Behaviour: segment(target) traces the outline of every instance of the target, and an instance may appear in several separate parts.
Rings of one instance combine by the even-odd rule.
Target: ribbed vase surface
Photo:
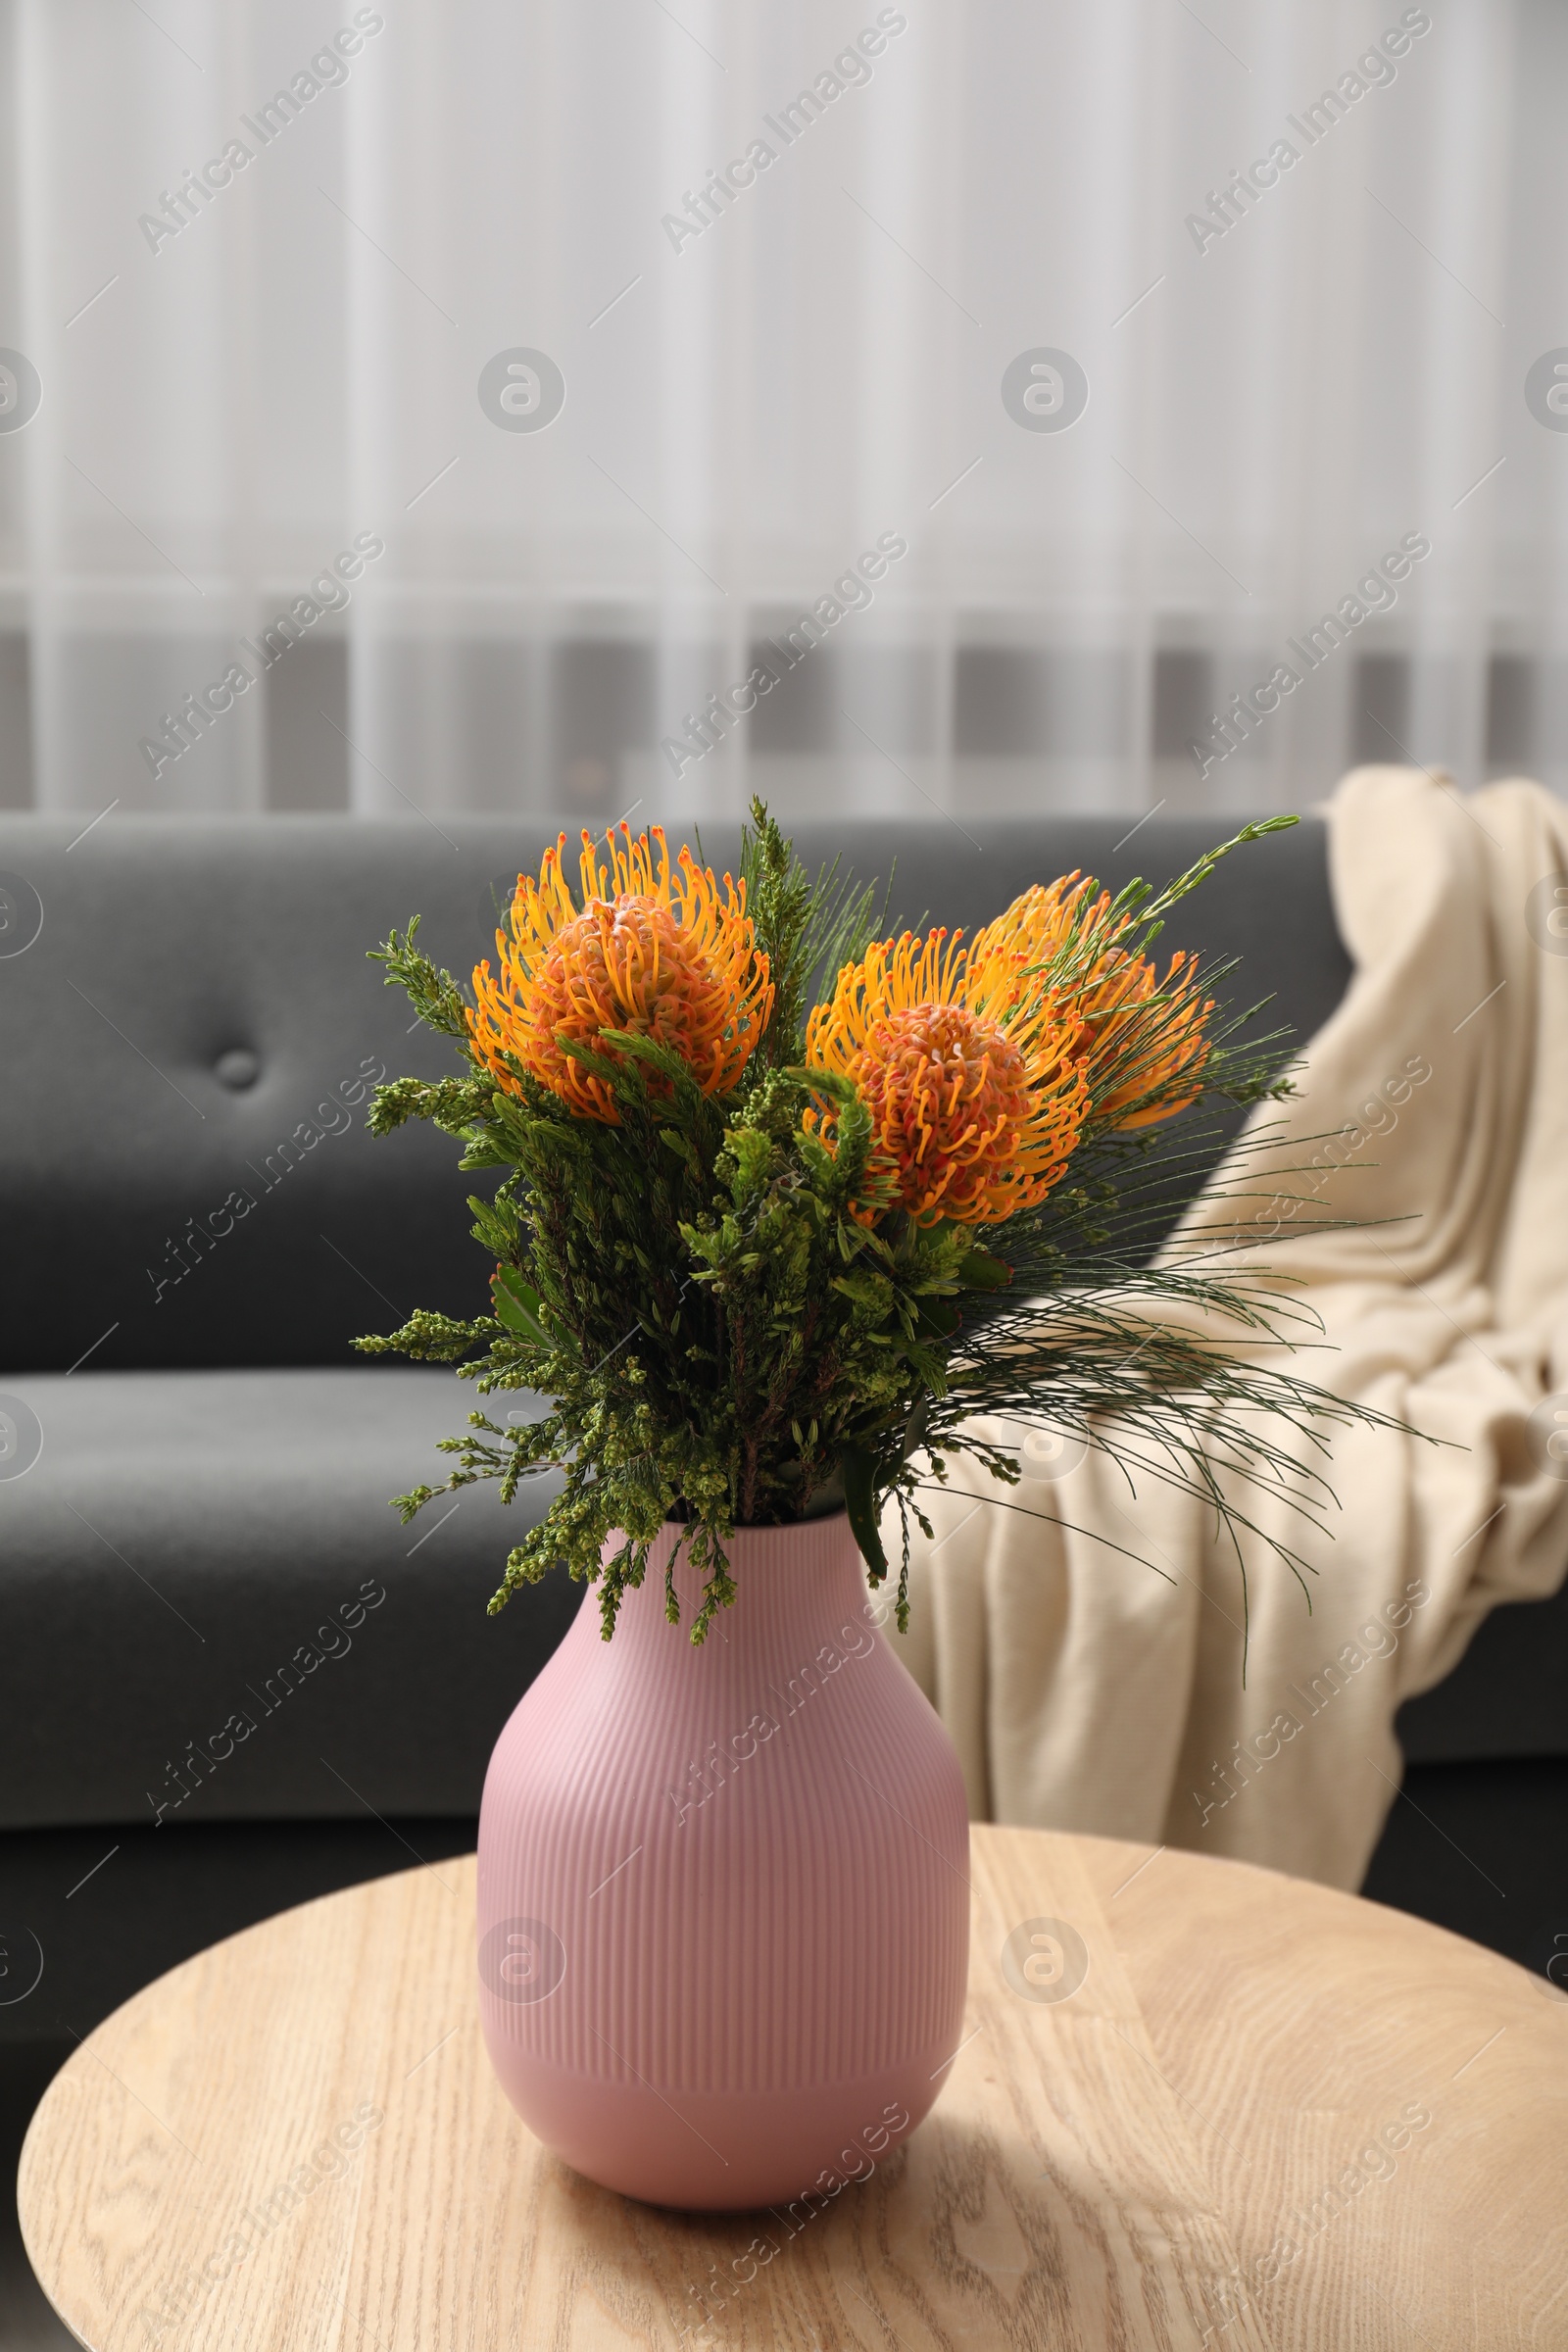
[[[478,1839],[478,1946],[482,2028],[502,2086],[535,2134],[592,2180],[641,2199],[699,2210],[772,2204],[864,2172],[924,2117],[961,2034],[968,1947],[968,1832],[960,1768],[936,1715],[874,1622],[849,1522],[842,1515],[782,1529],[738,1530],[729,1553],[738,1595],[698,1648],[688,1639],[701,1582],[682,1555],[675,1571],[683,1623],[664,1618],[663,1569],[681,1529],[667,1525],[606,1644],[594,1594],[508,1722],[487,1770]]]

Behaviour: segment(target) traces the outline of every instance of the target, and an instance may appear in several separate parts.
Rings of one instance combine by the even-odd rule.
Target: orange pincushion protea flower
[[[1057,972],[1058,997],[1076,1010],[1079,1030],[1072,1050],[1088,1080],[1096,1121],[1106,1120],[1125,1132],[1168,1118],[1197,1099],[1210,1051],[1204,1025],[1214,1004],[1196,993],[1197,956],[1176,952],[1162,982],[1152,959],[1132,956],[1111,942],[1098,943],[1095,933],[1104,930],[1112,900],[1104,889],[1091,906],[1083,905],[1093,885],[1075,872],[1048,886],[1034,885],[976,939],[974,953],[1028,946],[1032,962],[1041,963],[1058,955],[1076,931],[1081,945]]]
[[[726,875],[722,886],[682,848],[673,874],[662,828],[633,840],[625,823],[609,840],[609,874],[585,829],[579,865],[580,910],[562,868],[566,835],[545,853],[538,881],[520,874],[511,908],[511,936],[498,931],[499,978],[484,960],[472,974],[477,1006],[468,1015],[474,1048],[503,1088],[516,1092],[516,1080],[503,1056],[509,1054],[581,1116],[618,1125],[612,1089],[565,1052],[564,1041],[591,1047],[612,1059],[630,1060],[600,1038],[607,1029],[646,1037],[678,1053],[707,1096],[731,1089],[767,1024],[774,999],[767,958],[755,949],[753,924],[745,911],[745,888]],[[648,1071],[651,1093],[668,1095],[668,1084]]]
[[[1088,1103],[1088,1088],[1071,1053],[1077,1025],[1018,975],[1036,956],[1020,943],[963,946],[939,928],[920,943],[908,933],[876,946],[840,972],[832,999],[814,1009],[808,1027],[807,1063],[853,1078],[872,1116],[878,1162],[895,1176],[901,1203],[916,1222],[995,1223],[1040,1201],[1060,1177],[1077,1140]],[[830,1115],[822,1122],[830,1141],[834,1123]]]

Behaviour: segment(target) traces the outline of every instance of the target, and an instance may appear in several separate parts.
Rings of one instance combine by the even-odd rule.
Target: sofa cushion
[[[353,1334],[390,1327],[417,1304],[483,1312],[488,1265],[470,1239],[456,1144],[420,1126],[377,1142],[364,1128],[368,1090],[380,1073],[445,1074],[453,1065],[448,1042],[419,1030],[366,952],[422,911],[421,945],[461,976],[494,947],[494,899],[558,832],[555,823],[309,818],[111,818],[88,833],[59,818],[0,816],[0,890],[43,918],[37,937],[0,956],[0,1230],[13,1239],[0,1309],[0,1368],[350,1364]],[[1081,866],[1116,885],[1138,871],[1162,881],[1226,833],[1228,819],[1155,817],[1130,830],[1124,819],[1071,816],[954,823],[858,822],[798,827],[797,845],[809,867],[839,858],[864,879],[894,873],[890,920],[978,925],[1027,884]],[[1232,857],[1171,921],[1165,942],[1244,958],[1228,992],[1239,1004],[1275,995],[1267,1025],[1283,1019],[1304,1041],[1339,1001],[1349,972],[1331,910],[1323,825],[1313,819]],[[723,827],[704,832],[703,851],[720,868],[735,861],[739,837]]]
[[[506,1509],[490,1482],[433,1500],[406,1530],[386,1498],[448,1473],[435,1441],[462,1430],[475,1394],[447,1369],[306,1370],[49,1374],[7,1380],[42,1430],[42,1450],[24,1475],[0,1480],[0,1593],[11,1671],[0,1720],[0,1828],[206,1822],[286,1816],[473,1815],[490,1750],[510,1711],[565,1630],[583,1592],[561,1571],[486,1617],[507,1554],[560,1489],[556,1473],[524,1487]],[[540,1409],[536,1398],[494,1399],[495,1417]]]

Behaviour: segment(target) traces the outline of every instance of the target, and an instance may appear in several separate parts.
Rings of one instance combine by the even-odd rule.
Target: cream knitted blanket
[[[1446,1446],[1373,1427],[1335,1433],[1327,1475],[1339,1500],[1325,1541],[1274,1495],[1250,1497],[1250,1512],[1311,1564],[1311,1607],[1289,1570],[1249,1542],[1250,1636],[1244,1689],[1241,1569],[1199,1502],[1148,1478],[1129,1483],[1102,1454],[1010,1490],[955,1463],[952,1494],[925,1495],[936,1540],[916,1542],[910,1633],[897,1647],[943,1716],[962,1760],[974,1818],[1078,1830],[1238,1856],[1350,1888],[1359,1885],[1401,1776],[1394,1711],[1448,1673],[1492,1605],[1550,1594],[1568,1565],[1568,809],[1533,783],[1503,782],[1465,800],[1420,770],[1369,766],[1344,779],[1328,810],[1334,906],[1355,972],[1343,1004],[1307,1048],[1297,1097],[1254,1115],[1259,1152],[1224,1163],[1186,1220],[1173,1249],[1284,1232],[1254,1262],[1299,1278],[1327,1342],[1288,1366]],[[1311,1217],[1357,1220],[1352,1230],[1290,1231]],[[991,1506],[981,1494],[1025,1503],[1044,1519]]]

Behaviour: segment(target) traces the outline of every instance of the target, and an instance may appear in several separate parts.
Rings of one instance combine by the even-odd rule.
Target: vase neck
[[[780,1527],[737,1529],[724,1547],[735,1590],[734,1602],[714,1613],[705,1645],[715,1647],[759,1641],[769,1646],[777,1640],[835,1642],[844,1633],[863,1642],[880,1620],[866,1588],[861,1558],[844,1514]],[[702,1603],[705,1575],[688,1556],[689,1527],[669,1521],[651,1544],[643,1584],[623,1595],[613,1642],[640,1650],[649,1645],[664,1650],[673,1639],[686,1643]],[[678,1628],[666,1618],[665,1571],[673,1552],[675,1559],[672,1582],[679,1609]],[[607,1557],[619,1547],[619,1539],[612,1539]]]

